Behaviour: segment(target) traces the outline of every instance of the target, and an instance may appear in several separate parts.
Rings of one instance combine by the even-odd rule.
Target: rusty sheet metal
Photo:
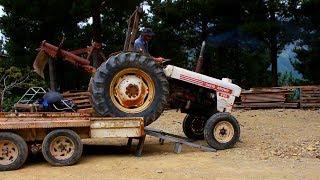
[[[144,135],[144,122],[143,118],[91,118],[91,120],[90,133],[92,138],[100,138],[119,137],[140,137]]]
[[[49,56],[42,50],[38,53],[38,54],[33,64],[33,67],[36,73],[42,77],[44,80],[44,70],[48,61]]]
[[[70,127],[90,127],[90,114],[80,113],[0,113],[0,129],[21,129],[44,128],[49,128]]]

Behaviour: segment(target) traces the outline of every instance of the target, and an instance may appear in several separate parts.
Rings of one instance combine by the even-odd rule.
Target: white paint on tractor
[[[230,79],[226,78],[224,78],[221,80],[204,75],[178,67],[171,65],[167,65],[164,69],[166,76],[172,78],[190,83],[199,86],[214,90],[216,91],[217,99],[217,110],[221,112],[230,112],[233,106],[235,99],[235,97],[239,97],[241,93],[241,88],[233,83],[232,84]]]

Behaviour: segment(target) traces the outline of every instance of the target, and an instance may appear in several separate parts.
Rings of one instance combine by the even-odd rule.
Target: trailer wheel
[[[51,165],[58,166],[67,166],[72,165],[76,163],[80,160],[82,153],[83,149],[83,145],[80,138],[78,134],[71,130],[65,129],[58,129],[60,130],[55,130],[49,133],[45,138],[42,145],[42,153],[44,157]]]
[[[238,122],[235,117],[234,117],[228,113],[217,113],[210,117],[206,123],[204,130],[204,135],[205,139],[210,146],[218,150],[221,150],[233,147],[236,142],[239,141],[240,133],[240,127]]]
[[[5,171],[19,169],[25,162],[28,156],[28,147],[26,143],[22,137],[16,134],[8,132],[1,132],[0,135],[0,171]]]
[[[160,116],[164,109],[167,103],[167,97],[169,93],[169,87],[167,79],[163,71],[163,69],[150,58],[137,53],[127,52],[129,53],[121,53],[115,56],[110,57],[109,59],[98,68],[91,82],[92,99],[93,106],[96,112],[103,116],[122,117],[144,117],[145,122],[145,126],[150,124]]]
[[[186,136],[191,139],[197,140],[201,140],[204,139],[204,127],[207,119],[206,117],[202,117],[190,114],[187,114],[183,121],[183,131]]]

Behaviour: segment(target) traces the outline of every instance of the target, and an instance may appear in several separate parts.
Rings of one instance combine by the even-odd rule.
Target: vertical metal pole
[[[49,72],[50,84],[50,88],[52,91],[56,91],[56,84],[55,69],[54,60],[51,58],[49,58],[49,63],[48,61],[49,67]]]
[[[202,69],[203,63],[203,58],[206,42],[204,41],[203,40],[200,53],[197,63],[196,67],[195,72],[200,73]]]

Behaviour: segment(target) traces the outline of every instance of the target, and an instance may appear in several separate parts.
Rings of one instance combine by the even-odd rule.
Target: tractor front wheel
[[[240,126],[238,122],[235,117],[228,113],[216,113],[208,119],[204,128],[204,137],[208,144],[212,147],[218,150],[228,149],[229,148],[233,147],[235,143],[239,141],[240,133]]]

